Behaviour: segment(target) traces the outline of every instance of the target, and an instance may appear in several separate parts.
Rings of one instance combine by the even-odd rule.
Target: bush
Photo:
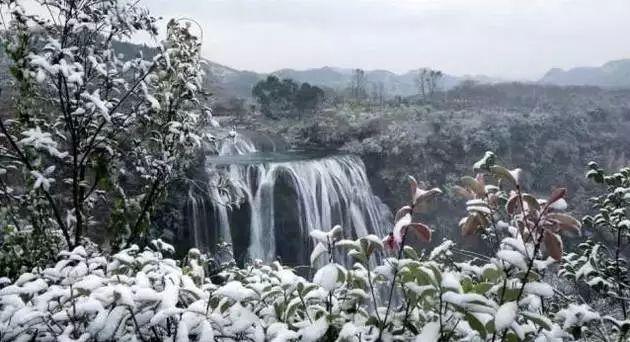
[[[376,341],[409,340],[510,341],[623,340],[630,324],[624,317],[601,314],[577,297],[547,283],[563,256],[561,233],[580,233],[582,224],[566,213],[565,189],[555,189],[547,199],[539,199],[523,191],[520,182],[520,169],[510,170],[496,164],[494,154],[488,153],[474,165],[475,177],[466,176],[461,179],[458,193],[467,198],[467,214],[461,221],[462,235],[480,235],[487,245],[487,253],[481,254],[461,249],[452,241],[446,240],[431,251],[420,251],[417,247],[431,239],[432,229],[417,220],[429,202],[442,193],[438,188],[424,189],[411,177],[409,204],[398,210],[392,232],[383,238],[371,235],[349,240],[338,226],[326,231],[313,230],[311,235],[316,244],[310,259],[317,272],[309,280],[277,262],[267,265],[257,262],[238,269],[231,262],[222,263],[214,277],[208,277],[206,259],[196,250],[191,250],[182,263],[169,258],[175,249],[159,240],[142,250],[135,245],[110,257],[82,247],[60,254],[60,260],[55,266],[22,274],[14,283],[4,279],[0,283],[9,284],[0,290],[0,340],[72,340],[92,341],[123,340],[264,341]]]
[[[60,232],[50,231],[34,232],[36,231],[18,231],[12,226],[6,226],[2,234],[2,242],[0,246],[0,274],[13,279],[20,275],[34,268],[44,268],[53,263],[55,258],[59,252],[67,247]]]

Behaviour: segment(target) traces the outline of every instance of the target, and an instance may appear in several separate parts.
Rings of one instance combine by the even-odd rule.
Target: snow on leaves
[[[19,144],[23,146],[30,147],[38,151],[42,151],[46,152],[51,156],[61,159],[65,158],[69,154],[66,152],[60,152],[58,149],[58,143],[52,138],[52,134],[47,132],[43,132],[39,126],[35,128],[29,129],[21,133],[25,137],[19,141]]]
[[[157,39],[156,19],[136,2],[116,0],[99,3],[97,10],[90,2],[36,1],[30,6],[21,6],[21,2],[9,1],[4,11],[10,14],[5,44],[14,69],[12,73],[19,92],[16,97],[17,115],[1,125],[2,134],[10,139],[9,157],[14,168],[10,169],[12,179],[33,179],[33,187],[21,183],[14,195],[17,214],[28,212],[32,203],[38,203],[38,217],[54,218],[32,225],[29,217],[21,218],[29,225],[48,226],[52,223],[63,232],[68,247],[78,244],[82,234],[95,222],[93,216],[97,200],[124,205],[117,210],[135,215],[118,215],[112,231],[116,231],[117,244],[145,233],[152,209],[171,180],[181,175],[194,158],[204,136],[201,131],[206,119],[201,97],[205,96],[199,39],[190,33],[187,26],[174,21],[168,22],[166,39],[151,51],[152,58],[146,60],[142,55],[124,56],[117,47],[140,33]],[[122,178],[137,180],[137,187],[125,194],[121,186]],[[59,170],[49,175],[42,171],[53,165]]]

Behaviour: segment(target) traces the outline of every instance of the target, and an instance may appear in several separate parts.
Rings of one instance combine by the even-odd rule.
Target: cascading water
[[[316,156],[285,153],[267,154],[258,151],[254,143],[241,134],[223,144],[218,157],[209,157],[207,167],[210,182],[208,200],[202,199],[191,190],[188,206],[187,219],[190,239],[194,245],[207,249],[218,241],[233,242],[236,257],[273,261],[278,258],[289,264],[307,264],[312,244],[309,234],[313,229],[328,230],[339,223],[343,228],[345,238],[352,239],[372,233],[383,237],[391,224],[390,210],[372,192],[363,163],[359,157],[351,155]],[[231,191],[219,192],[221,182],[228,183]]]

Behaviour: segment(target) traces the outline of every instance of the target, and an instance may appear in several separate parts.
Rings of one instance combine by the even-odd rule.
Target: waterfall
[[[322,157],[302,156],[263,156],[254,143],[240,135],[222,145],[218,158],[208,158],[207,171],[211,176],[209,189],[210,208],[206,207],[203,201],[191,194],[188,206],[193,207],[186,214],[196,216],[188,218],[189,234],[196,246],[210,248],[210,243],[220,241],[233,242],[236,254],[253,259],[261,259],[268,262],[279,258],[290,264],[306,264],[313,244],[308,233],[315,229],[326,231],[338,224],[342,226],[345,238],[352,240],[371,233],[383,237],[391,224],[390,210],[372,192],[362,160],[355,155],[335,155]],[[233,194],[219,193],[220,185],[227,176]],[[221,160],[228,155],[237,159]],[[212,219],[208,220],[208,210]]]

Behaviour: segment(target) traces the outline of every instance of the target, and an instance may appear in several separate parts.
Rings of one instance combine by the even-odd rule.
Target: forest
[[[625,152],[630,148],[630,89],[621,87],[502,81],[454,77],[436,69],[420,68],[404,75],[376,70],[323,68],[300,72],[288,69],[266,74],[231,69],[204,59],[203,43],[194,21],[158,18],[138,1],[37,0],[25,5],[20,1],[1,1],[0,108],[0,341],[630,341],[630,275],[628,268],[630,233],[630,170]],[[568,82],[569,77],[555,70],[544,77]]]

